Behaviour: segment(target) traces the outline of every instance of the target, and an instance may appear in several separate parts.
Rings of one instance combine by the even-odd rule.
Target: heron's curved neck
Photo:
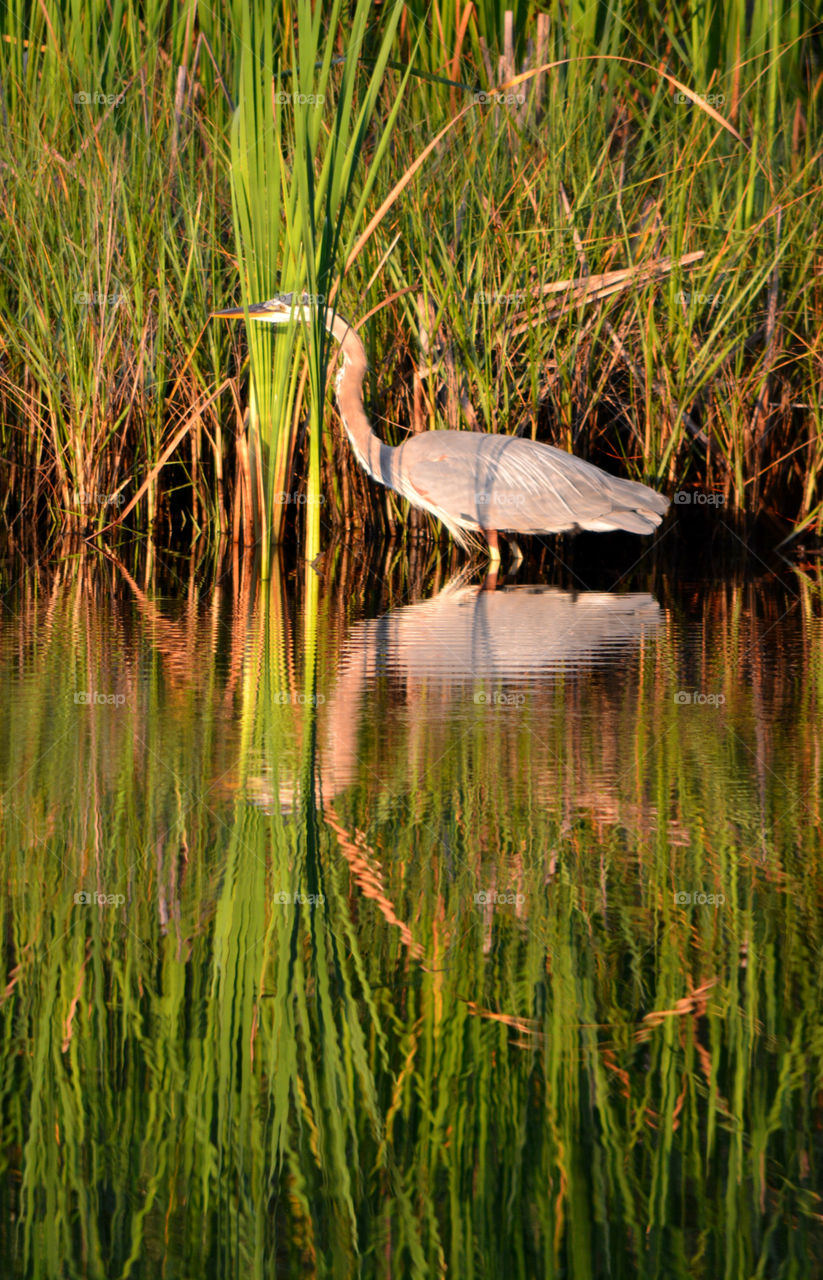
[[[340,367],[336,376],[336,396],[342,421],[355,454],[363,467],[375,478],[382,481],[381,452],[389,449],[373,432],[364,408],[362,390],[367,368],[367,359],[363,343],[348,321],[339,315],[332,317],[328,312],[327,327],[340,346]]]

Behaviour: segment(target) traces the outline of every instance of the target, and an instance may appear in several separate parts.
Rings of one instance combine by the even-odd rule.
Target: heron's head
[[[250,304],[248,312],[250,320],[279,325],[287,325],[293,320],[300,322],[309,322],[313,314],[325,306],[325,298],[321,295],[298,294],[290,293],[277,296],[267,301]],[[245,313],[242,307],[231,307],[211,312],[212,318],[244,318]]]

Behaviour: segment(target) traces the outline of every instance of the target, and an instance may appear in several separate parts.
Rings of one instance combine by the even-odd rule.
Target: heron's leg
[[[487,542],[490,561],[494,565],[500,562],[500,552],[498,542],[498,532],[495,530],[483,530]]]

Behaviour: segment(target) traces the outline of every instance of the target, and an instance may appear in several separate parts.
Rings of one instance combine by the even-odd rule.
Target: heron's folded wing
[[[467,527],[525,532],[557,532],[576,529],[624,529],[639,533],[652,532],[669,506],[668,499],[643,484],[610,475],[595,466],[551,446],[520,438],[466,432],[440,431],[413,437],[402,447],[404,475],[409,484],[425,503],[465,523]]]

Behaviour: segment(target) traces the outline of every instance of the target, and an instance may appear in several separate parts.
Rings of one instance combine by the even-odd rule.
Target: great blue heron
[[[336,377],[336,394],[342,422],[358,462],[372,478],[406,497],[412,505],[435,515],[463,548],[469,545],[471,534],[484,534],[492,561],[499,560],[498,533],[540,534],[584,530],[653,533],[669,506],[667,498],[641,483],[617,477],[558,448],[526,438],[468,431],[436,430],[413,435],[395,448],[376,437],[364,409],[362,390],[368,363],[364,345],[348,321],[325,306],[324,325],[340,345],[340,367]],[[249,306],[249,319],[283,326],[295,319],[308,320],[317,306],[305,295],[286,294]],[[211,313],[218,318],[243,318],[243,308],[228,308]]]

